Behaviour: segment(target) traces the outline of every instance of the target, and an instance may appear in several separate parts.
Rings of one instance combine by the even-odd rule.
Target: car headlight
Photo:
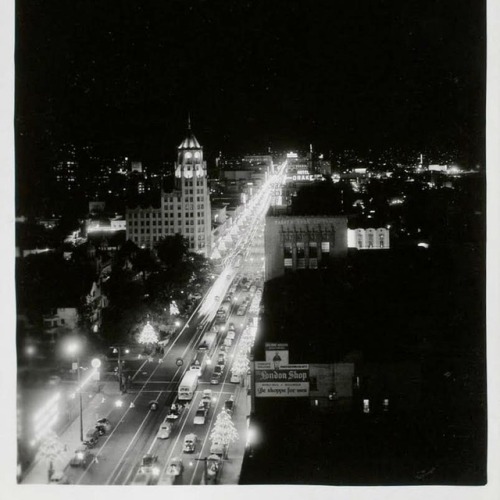
[[[155,476],[159,474],[159,469],[158,467],[154,467],[152,470],[153,475],[155,475]]]

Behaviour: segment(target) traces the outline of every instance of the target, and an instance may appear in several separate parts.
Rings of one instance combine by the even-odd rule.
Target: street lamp
[[[67,350],[69,354],[76,357],[77,378],[79,398],[80,427],[80,439],[83,443],[83,415],[82,396],[82,392],[80,370],[80,362],[79,353],[80,347],[78,343],[74,342],[67,345]]]
[[[110,347],[113,349],[113,354],[118,354],[118,371],[119,385],[119,389],[122,393],[123,391],[123,386],[124,386],[122,378],[122,366],[123,362],[121,359],[121,355],[123,346],[119,346],[113,347],[114,346]],[[130,352],[129,349],[125,348],[124,353],[127,354]]]

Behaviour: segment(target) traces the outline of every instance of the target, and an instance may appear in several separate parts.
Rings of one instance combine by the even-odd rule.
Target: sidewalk
[[[115,407],[115,400],[122,399],[124,406],[129,404],[126,395],[121,395],[119,390],[117,381],[105,381],[100,384],[100,391],[91,396],[91,400],[85,403],[83,413],[83,428],[84,436],[88,429],[92,428],[97,420],[108,416]],[[76,417],[59,436],[60,440],[66,447],[65,452],[59,461],[53,464],[55,471],[63,471],[73,456],[76,449],[81,446],[80,435],[80,418],[78,413]],[[20,484],[48,484],[48,465],[45,461],[35,460],[28,469]]]
[[[235,410],[233,416],[233,421],[238,432],[239,436],[239,440],[234,443],[229,447],[228,454],[228,459],[224,460],[224,465],[219,480],[219,485],[232,485],[239,484],[239,480],[246,448],[247,432],[247,417],[250,411],[247,394],[247,386],[243,387],[239,385],[236,391],[235,402]]]

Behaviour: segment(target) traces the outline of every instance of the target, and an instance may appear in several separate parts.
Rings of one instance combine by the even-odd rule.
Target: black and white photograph
[[[14,170],[13,327],[13,357],[16,447],[11,479],[20,491],[43,485],[66,497],[78,486],[164,486],[146,491],[180,495],[197,485],[197,499],[211,486],[323,486],[328,497],[344,487],[416,487],[422,497],[428,486],[475,487],[478,495],[490,481],[488,399],[487,354],[487,189],[491,167],[487,162],[487,0],[274,0],[262,1],[208,0],[17,0],[14,4],[14,100],[13,104]]]

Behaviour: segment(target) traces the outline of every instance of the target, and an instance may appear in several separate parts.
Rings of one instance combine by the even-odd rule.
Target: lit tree
[[[148,321],[146,325],[144,327],[139,337],[138,342],[142,344],[156,344],[158,341],[158,335]]]
[[[42,440],[37,454],[37,458],[45,461],[48,465],[48,480],[50,481],[54,473],[54,462],[60,461],[65,450],[64,446],[54,431],[48,431]]]
[[[173,302],[170,305],[170,315],[173,316],[179,315],[179,309],[175,301],[171,301]]]
[[[212,430],[209,438],[212,443],[217,442],[222,444],[224,448],[224,458],[227,458],[228,454],[228,446],[239,439],[239,434],[229,414],[224,410],[222,410],[217,417],[216,421]]]
[[[236,358],[231,368],[232,373],[240,378],[243,383],[244,380],[244,376],[247,372],[249,368],[249,360],[245,355],[239,354]]]

